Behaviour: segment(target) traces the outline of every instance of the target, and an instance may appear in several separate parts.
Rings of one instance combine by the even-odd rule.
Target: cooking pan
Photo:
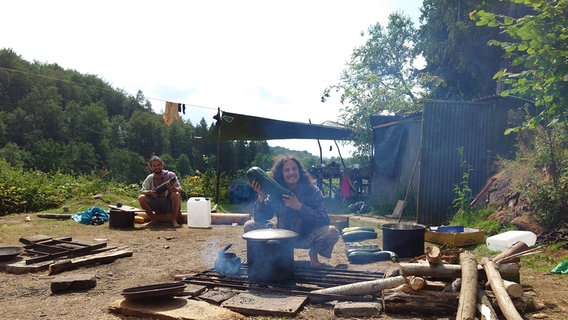
[[[160,298],[173,298],[174,296],[182,294],[186,286],[183,282],[175,282],[173,283],[163,283],[130,288],[125,289],[121,292],[125,299],[132,300],[142,300]]]
[[[5,261],[14,259],[15,257],[24,251],[24,247],[14,246],[1,246],[0,249],[0,261]]]

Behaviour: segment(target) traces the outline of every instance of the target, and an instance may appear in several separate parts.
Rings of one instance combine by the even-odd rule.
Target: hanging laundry
[[[181,118],[178,112],[178,104],[172,102],[166,101],[165,110],[163,116],[163,117],[165,124],[170,125],[175,121],[177,120],[181,120]]]

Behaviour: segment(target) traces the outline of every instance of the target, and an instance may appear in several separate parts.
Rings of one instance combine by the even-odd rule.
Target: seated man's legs
[[[179,226],[178,221],[181,211],[181,194],[177,192],[172,194],[167,197],[148,197],[144,195],[141,195],[137,198],[140,205],[144,210],[152,223],[158,222],[157,214],[164,213],[172,213],[172,224],[175,228]]]

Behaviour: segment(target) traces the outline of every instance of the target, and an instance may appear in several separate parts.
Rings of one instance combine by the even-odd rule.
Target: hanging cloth
[[[177,120],[181,120],[181,118],[178,112],[178,104],[172,102],[166,101],[165,110],[163,116],[163,117],[165,124],[170,125],[175,121]]]

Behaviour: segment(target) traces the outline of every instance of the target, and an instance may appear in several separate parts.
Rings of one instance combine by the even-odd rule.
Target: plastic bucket
[[[395,252],[398,256],[400,258],[416,257],[424,254],[424,242],[425,226],[420,224],[400,223],[395,223],[391,224],[386,224],[382,225],[382,230],[383,250]]]
[[[188,199],[187,206],[187,221],[188,227],[199,228],[211,228],[211,203],[208,198],[198,197],[193,197]]]

